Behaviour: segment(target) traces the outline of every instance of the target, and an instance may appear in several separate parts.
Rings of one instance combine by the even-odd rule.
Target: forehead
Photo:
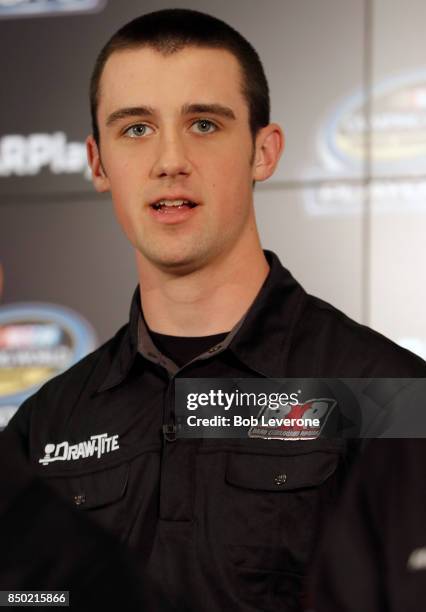
[[[233,54],[223,49],[207,49],[195,47],[186,47],[179,51],[166,55],[151,48],[145,47],[114,52],[107,61],[100,80],[98,114],[106,114],[120,107],[134,106],[142,104],[158,108],[162,106],[181,105],[195,102],[227,104],[240,114],[248,114],[247,105],[242,93],[242,75],[239,63]]]

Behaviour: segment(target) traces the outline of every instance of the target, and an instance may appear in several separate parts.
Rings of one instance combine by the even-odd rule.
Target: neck
[[[142,256],[140,252],[136,252],[143,313],[148,326],[152,331],[175,336],[206,336],[228,331],[242,318],[254,300],[269,271],[269,267],[258,240],[256,244],[242,250],[237,247],[230,253],[184,275],[175,275],[160,269]]]

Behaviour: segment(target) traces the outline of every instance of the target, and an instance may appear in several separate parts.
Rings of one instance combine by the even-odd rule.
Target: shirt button
[[[222,348],[221,345],[218,345],[213,347],[208,350],[208,353],[211,353],[215,352],[221,348]]]
[[[83,504],[87,501],[86,500],[85,494],[74,495],[74,504],[78,506]]]
[[[277,486],[281,486],[285,484],[287,479],[287,475],[285,474],[279,474],[275,477],[274,481]]]

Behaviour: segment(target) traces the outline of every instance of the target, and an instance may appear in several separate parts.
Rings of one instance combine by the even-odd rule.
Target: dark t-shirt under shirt
[[[180,367],[181,367],[196,357],[223,340],[229,332],[224,332],[217,334],[207,336],[195,337],[185,337],[173,336],[151,331],[150,332],[151,337],[156,347],[167,357],[176,363]]]

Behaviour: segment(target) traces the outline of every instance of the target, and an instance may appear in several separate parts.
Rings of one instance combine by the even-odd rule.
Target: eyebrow
[[[196,104],[185,105],[182,107],[181,112],[182,115],[191,114],[212,114],[226,118],[235,120],[236,118],[234,113],[231,108],[217,103],[208,104],[198,103],[194,103]]]
[[[106,121],[106,125],[110,126],[120,120],[132,117],[153,116],[155,112],[153,108],[148,106],[139,106],[137,107],[133,107],[123,108],[115,111],[111,113],[108,117]]]
[[[200,103],[195,103],[193,104],[186,104],[181,109],[181,115],[194,114],[211,114],[234,120],[236,119],[234,112],[231,108],[217,103],[208,104]],[[106,120],[106,125],[110,126],[120,120],[132,117],[149,117],[155,115],[155,110],[149,106],[138,106],[119,109],[111,113]]]

